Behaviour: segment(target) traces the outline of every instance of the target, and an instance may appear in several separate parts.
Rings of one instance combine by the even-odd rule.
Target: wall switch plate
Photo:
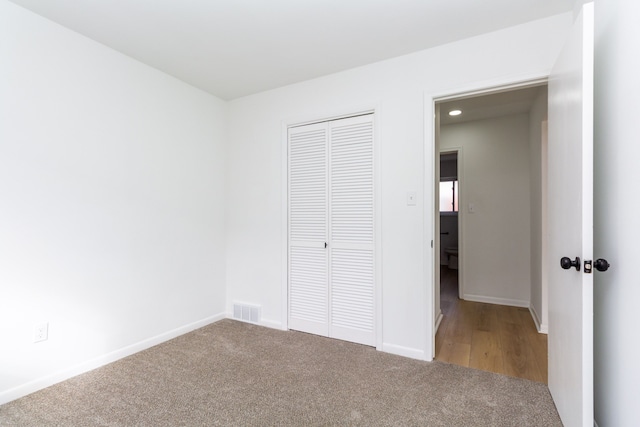
[[[476,208],[474,203],[469,203],[468,206],[468,212],[470,213],[474,213],[476,212]]]
[[[407,205],[410,206],[415,206],[417,202],[416,201],[416,192],[408,192],[407,195]]]
[[[44,341],[48,339],[48,322],[41,322],[34,325],[34,343]]]

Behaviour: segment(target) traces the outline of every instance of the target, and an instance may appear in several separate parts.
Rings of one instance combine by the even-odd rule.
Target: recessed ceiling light
[[[451,116],[457,116],[462,114],[462,110],[457,109],[455,110],[451,110],[448,114]]]

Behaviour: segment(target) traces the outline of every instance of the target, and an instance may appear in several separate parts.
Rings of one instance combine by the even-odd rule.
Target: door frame
[[[289,227],[288,202],[288,167],[288,128],[340,119],[373,113],[374,162],[374,294],[375,349],[381,351],[383,347],[382,325],[383,321],[382,304],[382,214],[381,159],[381,148],[379,127],[381,107],[379,102],[371,102],[348,108],[338,107],[318,112],[310,112],[281,120],[281,248],[281,293],[280,330],[289,330],[289,258],[288,231]]]
[[[424,165],[423,186],[425,206],[425,220],[423,248],[425,254],[429,254],[424,261],[423,269],[427,288],[424,312],[432,315],[425,316],[427,321],[424,354],[427,361],[433,360],[435,356],[435,337],[441,318],[441,313],[435,311],[441,307],[435,297],[439,297],[439,285],[436,281],[439,277],[439,259],[436,255],[436,241],[439,237],[439,227],[435,215],[437,207],[435,197],[438,193],[436,176],[439,166],[439,143],[438,139],[439,127],[439,115],[435,103],[454,99],[487,94],[548,84],[549,72],[508,77],[473,83],[468,86],[436,92],[424,92]]]

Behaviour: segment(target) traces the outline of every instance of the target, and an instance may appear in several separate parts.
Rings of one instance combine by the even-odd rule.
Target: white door
[[[326,123],[289,128],[288,143],[289,164],[288,169],[288,220],[289,228],[288,263],[289,328],[324,336],[328,336],[328,253],[326,248],[328,240],[328,191],[327,187],[328,165],[328,128]]]
[[[549,365],[549,388],[565,427],[593,426],[593,274],[585,270],[585,261],[593,260],[593,67],[594,13],[593,2],[584,6],[573,27],[551,74],[549,82],[548,188],[549,298],[549,328],[548,343]],[[567,258],[563,268],[560,261],[563,257]]]
[[[330,332],[329,336],[363,344],[375,345],[374,292],[375,277],[374,260],[374,147],[372,114],[333,121],[329,123],[330,131],[330,174],[329,187],[330,209],[330,237],[329,242],[330,264],[330,282],[329,289],[330,311]]]
[[[368,345],[375,345],[375,276],[374,159],[373,114],[290,128],[288,140],[289,163],[288,167],[289,229],[289,328]]]

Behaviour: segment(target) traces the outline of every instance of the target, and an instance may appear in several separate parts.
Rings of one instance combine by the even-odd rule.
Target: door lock
[[[563,269],[569,269],[573,267],[577,270],[575,271],[580,271],[581,263],[580,257],[576,257],[575,260],[571,260],[570,258],[566,257],[562,257],[560,261],[560,264]]]
[[[584,261],[584,273],[591,274],[593,268],[601,272],[607,271],[610,265],[606,259],[598,259],[594,262],[587,260]],[[561,260],[561,267],[564,269],[568,269],[572,267],[576,268],[577,271],[580,271],[580,259],[578,256],[574,261],[567,257],[563,257]]]
[[[606,259],[598,259],[594,262],[594,266],[596,269],[597,270],[601,272],[607,271],[610,266],[610,265]]]

